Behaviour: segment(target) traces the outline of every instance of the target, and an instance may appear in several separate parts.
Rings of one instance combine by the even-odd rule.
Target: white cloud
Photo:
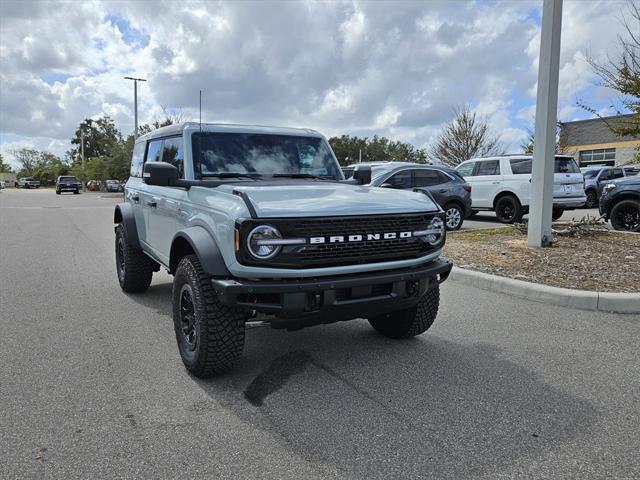
[[[494,131],[502,134],[507,147],[516,147],[533,118],[539,42],[539,2],[361,2],[357,1],[301,2],[83,2],[71,8],[65,3],[3,1],[0,5],[0,127],[3,151],[19,142],[64,153],[75,128],[84,118],[110,114],[124,134],[133,130],[132,85],[121,77],[132,74],[149,80],[139,85],[140,122],[150,122],[162,115],[162,107],[180,108],[188,118],[197,118],[198,92],[202,88],[204,120],[306,126],[331,134],[384,135],[423,146],[433,140],[441,124],[451,118],[452,107],[469,102],[490,119]],[[587,50],[598,59],[613,51],[621,28],[616,15],[625,4],[603,0],[586,2],[566,0],[564,7],[559,109],[562,116],[573,117],[581,113],[574,104],[583,94],[599,108],[608,101],[608,96],[592,86],[594,78],[584,57]]]

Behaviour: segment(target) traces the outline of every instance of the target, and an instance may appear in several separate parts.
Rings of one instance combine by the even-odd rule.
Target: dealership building
[[[560,127],[560,142],[564,153],[572,154],[581,167],[593,165],[617,165],[633,163],[634,156],[637,152],[636,148],[640,147],[640,138],[631,136],[623,137],[616,135],[610,130],[609,126],[630,121],[633,115],[621,115],[609,117],[599,118],[569,122],[561,122]]]

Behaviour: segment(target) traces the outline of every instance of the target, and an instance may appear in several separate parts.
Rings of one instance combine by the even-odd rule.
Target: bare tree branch
[[[450,123],[445,125],[436,142],[431,148],[429,152],[430,157],[450,166],[454,166],[470,158],[495,154],[504,153],[501,145],[499,136],[493,136],[489,130],[487,118],[480,117],[467,105],[453,108],[454,118]]]

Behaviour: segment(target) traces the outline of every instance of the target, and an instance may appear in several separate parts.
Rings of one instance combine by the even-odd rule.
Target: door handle
[[[439,193],[445,193],[448,191],[445,189],[441,189],[440,188]]]
[[[155,200],[151,200],[144,203],[146,204],[146,205],[153,208],[157,207],[157,202]]]
[[[496,181],[492,182],[492,184],[496,185],[500,183],[499,181]]]

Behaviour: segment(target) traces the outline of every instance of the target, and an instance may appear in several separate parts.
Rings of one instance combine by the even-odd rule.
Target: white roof
[[[140,136],[136,141],[181,134],[186,130],[194,131],[232,133],[246,133],[297,136],[310,136],[324,138],[323,135],[316,131],[311,129],[280,127],[256,125],[225,124],[188,122],[184,122],[177,124],[171,125],[154,130],[146,134]]]

